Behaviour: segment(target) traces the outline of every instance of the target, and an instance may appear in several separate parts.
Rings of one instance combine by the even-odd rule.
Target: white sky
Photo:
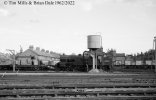
[[[16,51],[20,51],[20,44],[25,51],[30,45],[34,45],[34,47],[38,47],[43,48],[47,50],[51,50],[55,52],[69,54],[74,53],[78,54],[83,52],[83,51],[87,50],[87,35],[98,34],[102,35],[104,53],[108,49],[112,48],[117,50],[119,52],[128,54],[140,52],[144,52],[152,48],[153,43],[153,39],[156,34],[156,0],[75,0],[75,6],[47,6],[43,5],[33,6],[5,5],[3,4],[4,0],[0,0],[0,52],[6,52],[6,49],[15,49]],[[16,1],[18,0],[11,0]]]

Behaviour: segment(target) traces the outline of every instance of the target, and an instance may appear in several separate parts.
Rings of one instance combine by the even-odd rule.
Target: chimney
[[[52,50],[51,52],[50,50],[50,54],[53,54]]]
[[[36,47],[36,50],[39,51],[40,51],[40,47]]]
[[[20,53],[24,52],[23,51],[23,49],[20,45]]]
[[[43,52],[45,52],[45,49],[40,50]]]
[[[49,53],[49,50],[46,50],[46,53]]]
[[[33,44],[32,46],[31,44],[29,47],[30,50],[33,50],[34,48]]]

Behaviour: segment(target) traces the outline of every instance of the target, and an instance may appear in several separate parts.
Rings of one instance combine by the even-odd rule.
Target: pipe
[[[85,64],[86,61],[84,57],[84,54],[90,52],[88,51],[84,51],[83,54],[83,67],[85,67],[86,63]],[[87,70],[88,70],[88,69],[87,68]]]
[[[91,54],[91,55],[93,59],[93,69],[92,67],[93,70],[96,69],[96,65],[95,67],[96,63],[96,59],[94,54]]]
[[[95,64],[97,70],[97,53],[95,51]]]

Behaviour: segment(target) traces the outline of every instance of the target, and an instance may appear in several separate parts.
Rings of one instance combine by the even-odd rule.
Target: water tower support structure
[[[102,48],[102,37],[99,35],[89,35],[88,38],[88,46],[89,52],[88,52],[92,58],[93,60],[92,64],[93,62],[92,70],[89,72],[92,72],[95,73],[93,72],[98,73],[99,71],[97,68],[97,53],[96,53],[98,49]]]

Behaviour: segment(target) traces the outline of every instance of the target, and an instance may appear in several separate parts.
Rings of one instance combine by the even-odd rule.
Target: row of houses
[[[154,65],[155,64],[154,60],[148,60],[144,61],[140,59],[134,59],[133,55],[125,55],[125,53],[114,53],[113,57],[113,61],[114,63],[112,64],[117,65]]]
[[[16,64],[21,65],[54,65],[60,61],[60,54],[47,50],[43,49],[41,51],[39,47],[34,48],[31,44],[31,46],[29,46],[29,48],[23,52],[18,53],[16,56]]]
[[[20,53],[17,53],[15,56],[15,60],[17,65],[53,65],[57,64],[60,60],[60,54],[47,50],[43,49],[39,50],[41,49],[38,47],[34,48],[34,46],[30,45],[28,49],[23,52],[23,50],[20,50]],[[9,54],[11,55],[8,54],[0,53],[0,65],[9,65],[13,64],[14,60],[12,59],[14,58],[13,55]]]

